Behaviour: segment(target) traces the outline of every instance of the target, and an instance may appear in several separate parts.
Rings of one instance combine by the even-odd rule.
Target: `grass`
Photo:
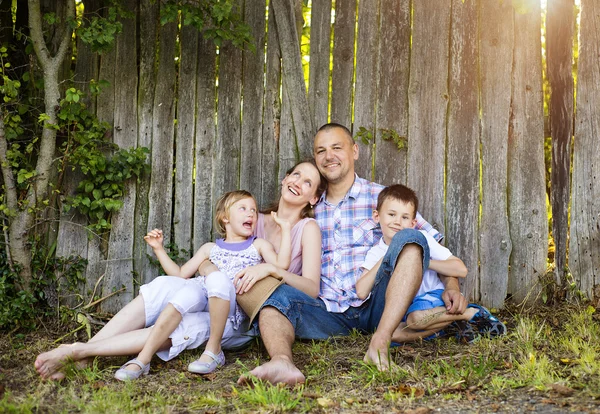
[[[518,314],[510,308],[500,315],[509,327],[509,334],[499,339],[483,339],[471,345],[460,344],[451,337],[390,349],[390,356],[397,366],[386,373],[361,362],[370,337],[356,333],[344,338],[332,338],[326,341],[297,342],[294,346],[295,360],[307,377],[306,385],[293,388],[269,385],[256,380],[252,387],[236,385],[238,376],[266,360],[266,353],[258,341],[242,351],[226,353],[228,364],[213,375],[199,376],[186,372],[187,365],[201,355],[201,350],[188,351],[179,358],[166,363],[154,358],[150,375],[132,383],[122,383],[111,378],[114,372],[127,358],[99,358],[88,368],[80,370],[73,364],[66,369],[67,379],[59,384],[40,380],[32,365],[37,354],[52,347],[54,340],[64,334],[66,328],[5,336],[0,343],[0,412],[14,413],[61,412],[103,413],[264,412],[376,412],[403,411],[426,412],[435,408],[450,412],[521,412],[541,407],[550,412],[574,411],[583,412],[600,412],[600,314],[595,308],[561,305],[560,308],[539,308],[532,312]]]

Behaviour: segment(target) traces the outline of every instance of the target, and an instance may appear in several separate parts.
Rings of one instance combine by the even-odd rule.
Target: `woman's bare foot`
[[[388,371],[390,368],[389,353],[390,339],[379,336],[375,333],[372,338],[367,351],[363,359],[364,362],[368,364],[374,364],[379,371]]]
[[[305,382],[305,377],[302,373],[292,362],[289,358],[285,356],[275,357],[268,362],[253,369],[249,374],[261,380],[267,381],[273,384],[277,384],[281,383],[289,385],[294,385]],[[238,380],[238,384],[242,385],[251,383],[250,376],[242,375]]]
[[[75,348],[80,343],[76,343],[68,345],[62,345],[51,351],[39,354],[34,363],[34,367],[43,379],[50,379],[59,381],[63,379],[65,375],[60,370],[69,359],[73,359]]]

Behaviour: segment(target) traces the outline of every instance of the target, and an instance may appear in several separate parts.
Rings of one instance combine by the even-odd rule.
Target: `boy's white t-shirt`
[[[389,246],[384,241],[383,236],[379,242],[367,252],[362,268],[369,270],[374,267],[377,262],[384,256],[387,251]],[[422,295],[433,290],[442,289],[446,289],[435,271],[428,269],[424,272],[422,281],[417,296]],[[445,260],[452,256],[450,250],[440,244],[430,235],[426,231],[418,230],[426,237],[430,251],[430,260]]]

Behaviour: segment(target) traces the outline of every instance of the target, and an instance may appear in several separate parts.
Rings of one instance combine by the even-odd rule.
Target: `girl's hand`
[[[236,294],[242,294],[250,290],[256,282],[270,275],[275,273],[275,269],[273,265],[265,263],[262,263],[242,270],[235,275],[233,283],[236,288]]]
[[[150,231],[149,231],[145,237],[144,235],[144,239],[149,246],[153,249],[158,249],[163,247],[164,236],[163,235],[163,231],[159,229],[154,229]]]
[[[271,212],[271,216],[277,225],[279,225],[282,229],[291,229],[291,227],[290,222],[286,219],[282,219],[278,216],[277,212]]]

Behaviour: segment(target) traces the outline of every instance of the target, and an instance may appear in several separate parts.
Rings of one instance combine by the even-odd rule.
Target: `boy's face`
[[[380,224],[383,234],[384,242],[389,245],[394,235],[400,230],[408,228],[414,228],[416,221],[414,207],[412,204],[403,202],[392,198],[387,198],[383,203],[379,211],[377,210],[373,210],[373,219]]]
[[[257,216],[257,210],[255,202],[253,198],[244,198],[231,205],[228,212],[228,216],[224,220],[227,236],[229,238],[237,236],[241,238],[247,238],[252,235],[255,227]]]

